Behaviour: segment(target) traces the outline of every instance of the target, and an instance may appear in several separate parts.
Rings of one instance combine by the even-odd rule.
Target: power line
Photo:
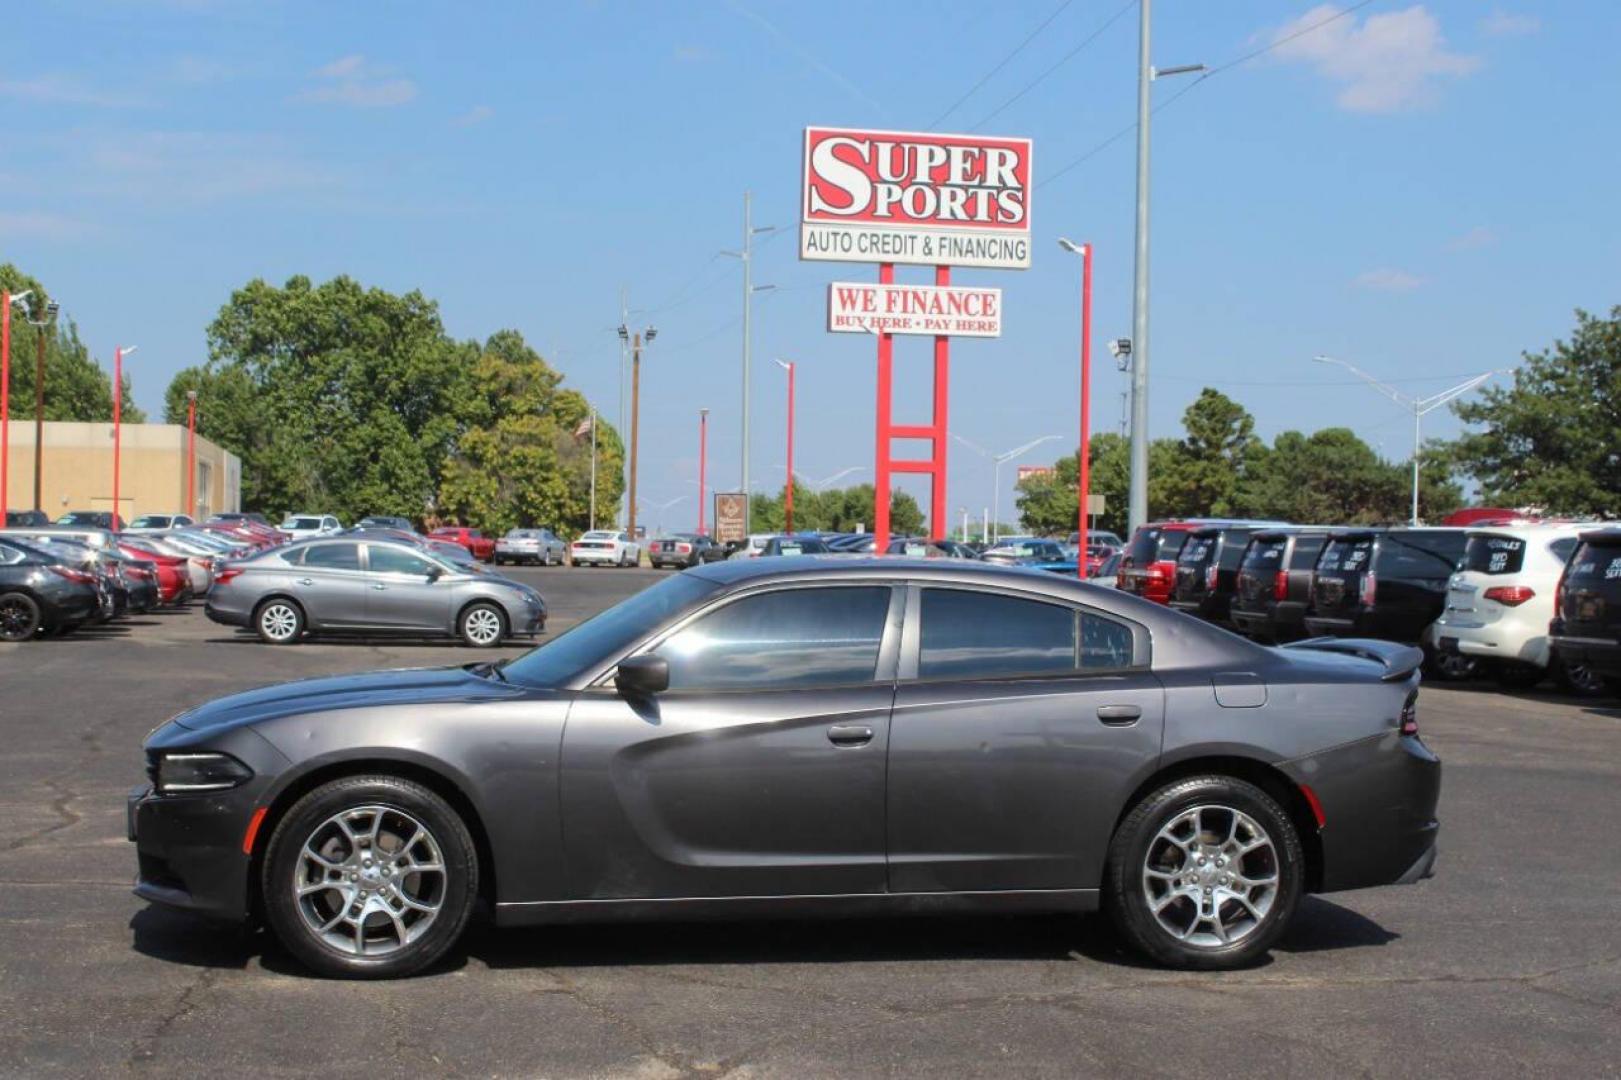
[[[1002,112],[1014,104],[1096,40],[1127,12],[1137,5],[1138,0],[1129,0],[1126,4],[1119,9],[1079,43],[1057,61],[969,129],[971,131],[977,131]]]
[[[1173,95],[1153,108],[1152,114],[1157,114],[1177,101],[1208,79],[1246,63],[1279,47],[1346,17],[1371,4],[1375,0],[1359,0],[1354,4],[1301,29],[1204,72]],[[1045,177],[1035,186],[1039,188],[1061,177],[1097,155],[1137,128],[1135,121],[1110,135],[1067,164]]]
[[[985,75],[978,80],[974,85],[928,125],[930,129],[936,128],[940,123],[954,112],[1006,66],[1009,62],[1025,48],[1049,25],[1072,4],[1074,0],[1064,0],[1061,4],[1020,42],[1014,49],[1005,56]]]

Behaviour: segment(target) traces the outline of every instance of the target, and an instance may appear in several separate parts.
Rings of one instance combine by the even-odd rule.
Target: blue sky
[[[674,527],[694,517],[697,409],[711,408],[711,477],[736,483],[740,368],[739,266],[717,252],[739,245],[742,191],[754,190],[756,223],[784,227],[759,247],[754,280],[778,286],[755,302],[754,479],[781,482],[784,380],[772,357],[799,360],[798,468],[812,480],[873,463],[872,342],[825,332],[825,282],[873,278],[873,267],[796,260],[800,136],[806,124],[983,132],[1035,139],[1034,267],[1026,272],[958,271],[954,278],[1005,289],[1005,336],[953,346],[952,429],[992,451],[1060,433],[1027,460],[1046,461],[1076,440],[1078,262],[1055,245],[1060,234],[1097,245],[1095,426],[1113,428],[1123,386],[1101,342],[1129,332],[1134,162],[1130,135],[1095,149],[1134,119],[1136,11],[1119,0],[796,4],[773,1],[347,5],[246,0],[60,0],[8,21],[0,88],[7,132],[0,158],[0,255],[47,281],[104,363],[118,342],[140,344],[130,368],[138,402],[153,412],[172,373],[205,357],[204,328],[232,289],[253,278],[347,274],[394,291],[418,288],[439,301],[449,331],[468,338],[515,326],[610,417],[617,416],[619,291],[660,334],[643,367],[643,490],[650,503],[683,500],[644,516]],[[1191,87],[1186,78],[1157,85],[1157,101],[1187,90],[1154,118],[1152,431],[1168,435],[1201,385],[1217,385],[1255,413],[1261,434],[1347,423],[1394,459],[1408,454],[1408,423],[1396,407],[1308,357],[1330,352],[1425,395],[1567,334],[1575,306],[1603,312],[1621,298],[1614,105],[1621,97],[1621,7],[1597,0],[1408,3],[1379,1]],[[1154,62],[1225,65],[1333,12],[1307,2],[1156,3]],[[923,338],[899,347],[898,422],[926,418],[928,345]],[[992,498],[990,466],[955,443],[949,502],[977,513]],[[1049,16],[1033,40],[955,110],[945,113]],[[1456,430],[1450,413],[1434,413],[1426,434]],[[1011,518],[1011,467],[1001,502]]]

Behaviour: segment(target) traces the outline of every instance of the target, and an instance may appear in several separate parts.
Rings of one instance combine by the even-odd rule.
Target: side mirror
[[[621,660],[617,668],[615,678],[616,689],[625,697],[649,697],[667,690],[669,685],[669,666],[666,658],[653,654],[642,654]]]
[[[438,566],[431,566],[428,571],[426,576],[429,583],[433,583],[440,579],[444,573],[443,569]]]

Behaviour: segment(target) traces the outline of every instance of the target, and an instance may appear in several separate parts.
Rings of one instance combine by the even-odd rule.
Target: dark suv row
[[[1550,644],[1560,655],[1573,663],[1583,665],[1601,678],[1612,693],[1621,693],[1621,529],[1604,529],[1580,534],[1580,543],[1571,556],[1555,593],[1554,616],[1550,626]]]

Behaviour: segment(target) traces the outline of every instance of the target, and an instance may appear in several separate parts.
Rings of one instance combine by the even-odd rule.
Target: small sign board
[[[1037,478],[1046,478],[1055,475],[1055,467],[1042,465],[1019,465],[1016,471],[1016,482],[1022,483],[1028,479]]]
[[[1001,289],[963,286],[919,286],[863,283],[835,282],[829,284],[828,311],[829,332],[941,335],[969,337],[999,337],[1001,333],[1002,301]]]
[[[1100,516],[1106,512],[1106,497],[1102,494],[1089,493],[1087,503],[1087,514],[1090,516]]]
[[[1014,269],[1028,269],[1031,263],[1030,208],[1032,145],[1030,139],[809,127],[805,131],[800,255],[801,259]]]
[[[747,496],[742,493],[715,493],[714,498],[714,520],[713,539],[720,544],[740,544],[747,539]]]

